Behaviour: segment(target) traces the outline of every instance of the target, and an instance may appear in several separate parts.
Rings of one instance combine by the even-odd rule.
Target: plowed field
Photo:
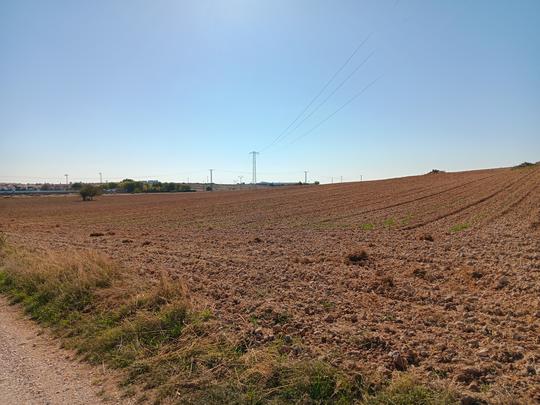
[[[441,379],[453,383],[459,390],[490,399],[512,396],[527,404],[540,400],[540,167],[435,174],[382,181],[227,192],[203,192],[178,194],[101,196],[92,202],[82,202],[74,197],[21,197],[0,199],[0,228],[12,241],[22,246],[61,250],[93,248],[102,251],[139,273],[156,278],[162,270],[185,280],[196,302],[210,307],[227,328],[245,339],[247,346],[263,345],[277,336],[291,336],[291,356],[318,356],[342,368],[389,375],[396,369],[416,372],[426,380]]]

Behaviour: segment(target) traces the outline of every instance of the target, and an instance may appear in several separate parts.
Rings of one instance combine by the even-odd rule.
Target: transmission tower
[[[253,165],[252,172],[252,184],[255,185],[257,184],[256,171],[256,157],[259,153],[260,152],[253,151],[249,153],[252,154]]]

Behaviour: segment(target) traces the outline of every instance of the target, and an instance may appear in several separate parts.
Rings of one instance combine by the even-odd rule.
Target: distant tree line
[[[117,191],[129,193],[147,193],[170,192],[188,192],[193,191],[190,186],[185,184],[172,182],[161,182],[157,181],[149,182],[135,181],[131,179],[125,179],[118,183],[112,182],[104,184],[104,189],[113,189]]]
[[[153,182],[136,181],[132,179],[125,179],[120,182],[109,182],[89,187],[91,185],[78,182],[71,184],[71,188],[80,191],[82,196],[82,191],[85,190],[86,192],[93,187],[100,190],[97,191],[98,195],[103,192],[109,191],[128,193],[149,193],[172,192],[190,192],[195,191],[188,185],[182,183],[151,181]]]
[[[119,182],[112,182],[104,183],[96,187],[100,188],[104,191],[112,190],[122,193],[160,193],[183,192],[195,191],[189,185],[180,183],[153,181],[152,182],[146,181],[137,181],[130,179],[125,179]],[[78,182],[70,184],[73,190],[80,190],[87,184]]]

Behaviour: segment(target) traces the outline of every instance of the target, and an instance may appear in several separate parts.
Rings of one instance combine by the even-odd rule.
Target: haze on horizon
[[[299,181],[308,169],[310,179],[326,183],[341,176],[347,181],[421,174],[434,168],[451,171],[506,166],[540,159],[540,2],[534,0],[510,1],[465,1],[441,2],[413,0],[355,1],[242,1],[68,1],[7,0],[0,3],[0,182],[61,182],[68,172],[72,181],[97,181],[99,172],[109,181],[126,178],[205,182],[209,167],[215,169],[214,181],[220,183],[251,180],[251,150],[263,151],[258,158],[258,181]],[[293,131],[274,142],[338,70],[337,76],[306,112],[308,117]],[[367,40],[341,72],[340,68],[363,40]],[[356,100],[345,104],[365,88]]]

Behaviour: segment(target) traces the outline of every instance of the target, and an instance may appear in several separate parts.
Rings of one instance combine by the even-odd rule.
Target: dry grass
[[[164,275],[154,283],[139,278],[102,256],[92,252],[63,254],[30,252],[9,246],[0,234],[0,291],[10,297],[14,303],[20,303],[35,320],[53,329],[67,347],[75,349],[88,361],[99,364],[103,363],[122,370],[125,385],[141,387],[141,401],[204,404],[232,403],[241,404],[286,403],[309,404],[358,403],[381,404],[448,404],[456,402],[453,396],[424,387],[412,380],[385,388],[371,384],[361,375],[348,375],[328,364],[314,359],[299,359],[283,353],[281,349],[285,342],[279,338],[265,346],[244,350],[234,335],[228,334],[208,310],[193,308],[185,285]]]

